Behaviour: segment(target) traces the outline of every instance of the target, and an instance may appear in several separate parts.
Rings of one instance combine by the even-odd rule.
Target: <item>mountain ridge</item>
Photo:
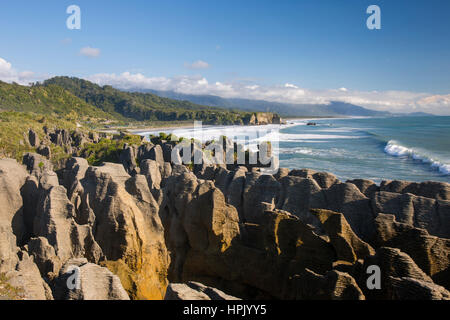
[[[232,109],[237,109],[256,112],[274,112],[284,117],[307,116],[419,116],[418,112],[406,114],[398,113],[393,113],[386,111],[379,111],[370,109],[360,106],[340,101],[330,101],[330,104],[301,104],[274,102],[263,100],[257,100],[241,98],[225,98],[214,95],[201,95],[185,94],[172,91],[133,88],[126,91],[150,92],[159,96],[175,99],[189,101],[194,103],[207,104],[212,106]],[[424,113],[420,113],[420,116],[431,116],[434,114]]]

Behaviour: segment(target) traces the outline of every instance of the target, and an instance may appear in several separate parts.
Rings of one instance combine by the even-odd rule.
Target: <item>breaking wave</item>
[[[402,146],[395,141],[391,140],[387,144],[384,149],[387,154],[398,157],[406,157],[423,162],[423,163],[430,164],[431,167],[446,175],[450,175],[450,164],[444,163],[423,154],[416,150]]]

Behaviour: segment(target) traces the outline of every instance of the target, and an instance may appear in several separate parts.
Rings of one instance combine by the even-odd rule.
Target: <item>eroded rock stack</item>
[[[129,156],[121,158],[122,164],[107,163],[97,167],[89,166],[84,158],[73,158],[66,162],[65,168],[56,172],[46,158],[37,154],[25,154],[24,165],[8,159],[0,159],[0,273],[5,274],[9,283],[24,290],[23,298],[36,299],[230,299],[236,297],[246,299],[450,299],[450,189],[447,183],[413,183],[390,181],[378,185],[368,180],[339,181],[334,175],[310,170],[280,170],[276,176],[262,175],[257,168],[236,167],[232,171],[222,167],[204,166],[199,170],[168,162],[168,146],[148,145],[137,148],[124,148]],[[380,267],[379,288],[371,289],[368,283],[371,274],[367,272],[373,266]],[[64,142],[67,136],[60,132],[55,139]],[[81,274],[74,286],[69,285],[77,274]]]

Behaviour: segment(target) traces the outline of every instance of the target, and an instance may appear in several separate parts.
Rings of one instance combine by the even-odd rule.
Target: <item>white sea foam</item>
[[[416,160],[421,161],[424,163],[430,164],[430,166],[436,169],[443,174],[450,175],[450,164],[441,162],[441,161],[432,158],[415,149],[405,147],[399,144],[396,141],[392,140],[387,143],[387,144],[384,150],[387,154],[398,157],[407,157]]]
[[[314,142],[316,142],[315,140],[322,140],[343,139],[356,139],[360,138],[362,137],[358,136],[338,135],[326,134],[279,134],[280,142],[296,142],[300,141],[302,142],[310,140],[314,140]]]

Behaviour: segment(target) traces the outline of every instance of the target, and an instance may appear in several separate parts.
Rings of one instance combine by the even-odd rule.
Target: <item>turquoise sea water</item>
[[[358,178],[367,178],[375,181],[399,179],[419,182],[428,180],[450,182],[450,117],[396,117],[392,118],[366,118],[328,119],[314,120],[318,126],[306,126],[304,121],[299,124],[285,128],[280,131],[280,166],[290,168],[308,168],[327,171],[334,173],[342,180]]]
[[[139,132],[143,135],[156,134],[160,131],[171,132],[179,137],[194,138],[205,141],[218,138],[222,135],[232,138],[234,136],[239,143],[246,142],[248,147],[255,146],[257,141],[272,141],[277,137],[279,141],[278,145],[280,166],[292,169],[308,168],[320,171],[329,171],[342,180],[361,178],[370,179],[378,183],[383,180],[434,181],[450,182],[450,117],[436,117],[355,118],[308,120],[288,120],[287,125],[251,126],[213,126],[203,127],[202,137],[196,136],[192,128]],[[251,136],[258,132],[258,139],[239,140],[239,136]],[[316,122],[317,126],[306,126],[308,121]],[[270,132],[271,129],[280,131],[275,135]]]

